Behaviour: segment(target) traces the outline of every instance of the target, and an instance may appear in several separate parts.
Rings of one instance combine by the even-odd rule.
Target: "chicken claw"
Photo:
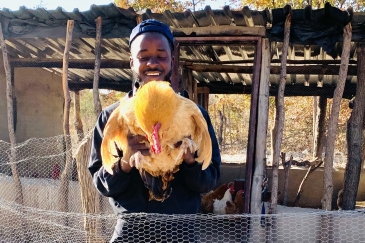
[[[197,150],[197,144],[192,140],[186,137],[182,139],[182,144],[181,144],[177,158],[181,158],[185,152],[186,154],[189,147],[190,152],[193,153]]]
[[[145,159],[145,158],[140,151],[138,151],[131,156],[129,160],[129,165],[132,167],[136,167],[137,169],[141,168],[142,164],[146,164],[150,166],[152,166],[151,165],[148,160]]]

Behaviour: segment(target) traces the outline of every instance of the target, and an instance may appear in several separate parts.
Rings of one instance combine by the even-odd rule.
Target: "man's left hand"
[[[185,154],[184,152],[183,159],[183,160],[186,164],[191,165],[195,163],[195,154],[191,152],[189,148],[188,148],[186,152]]]

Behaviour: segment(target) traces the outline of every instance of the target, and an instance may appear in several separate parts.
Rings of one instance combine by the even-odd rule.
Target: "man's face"
[[[141,81],[144,83],[155,80],[165,81],[169,81],[171,74],[173,58],[168,41],[164,35],[156,32],[148,32],[140,35],[135,38],[131,45],[131,50],[130,63],[134,78],[134,81]]]

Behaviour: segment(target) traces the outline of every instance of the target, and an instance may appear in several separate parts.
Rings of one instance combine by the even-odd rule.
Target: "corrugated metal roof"
[[[21,8],[15,11],[11,11],[6,9],[0,10],[0,18],[10,57],[19,66],[19,60],[29,61],[28,66],[38,65],[35,59],[41,59],[61,61],[64,51],[67,20],[75,20],[70,58],[74,60],[91,60],[95,58],[94,52],[96,28],[95,19],[100,16],[102,20],[102,45],[101,56],[103,60],[120,61],[128,62],[129,56],[128,39],[132,29],[142,20],[152,18],[162,21],[171,27],[176,37],[187,36],[224,36],[228,37],[246,35],[248,30],[258,36],[272,38],[272,67],[279,67],[282,43],[280,37],[285,15],[285,9],[281,9],[258,11],[245,8],[238,10],[233,10],[228,7],[219,10],[211,9],[208,5],[204,10],[196,11],[153,13],[149,10],[142,14],[138,14],[132,9],[117,8],[113,3],[108,5],[91,5],[90,10],[81,12],[76,9],[71,12],[66,12],[60,7],[54,10]],[[240,67],[247,67],[247,73],[217,72],[207,72],[193,71],[194,78],[198,81],[200,86],[209,86],[212,93],[236,93],[249,92],[252,78],[252,68],[254,61],[255,43],[248,42],[244,44],[238,42],[229,44],[202,43],[201,45],[181,45],[180,58],[184,63],[192,63],[196,65],[218,64],[233,65]],[[334,8],[317,10],[306,9],[300,10],[292,10],[294,14],[292,31],[295,35],[291,37],[293,43],[290,48],[288,60],[334,60],[333,57],[338,60],[341,52],[341,45],[336,41],[341,40],[342,28],[350,18],[348,13]],[[116,67],[111,61],[108,68],[102,68],[100,75],[100,86],[106,88],[114,88],[125,91],[130,89],[131,70],[127,67]],[[336,75],[306,75],[302,73],[289,73],[288,84],[303,86],[310,84],[317,86],[326,85],[333,86],[337,81]],[[70,87],[87,87],[93,81],[93,69],[69,68]],[[354,45],[352,49],[351,60],[356,61],[355,49],[357,43],[365,39],[365,31],[363,27],[365,22],[365,13],[354,13],[352,20]],[[328,44],[328,40],[334,40],[332,51],[329,56],[322,50]],[[47,68],[61,75],[62,68],[55,65],[48,64]],[[270,79],[273,88],[278,81],[278,74],[272,74]],[[348,83],[356,83],[356,75],[349,77]],[[318,27],[329,29],[327,33],[318,33]],[[287,66],[304,66],[300,63],[293,64]],[[337,20],[328,22],[328,18]],[[324,37],[325,43],[319,43]]]

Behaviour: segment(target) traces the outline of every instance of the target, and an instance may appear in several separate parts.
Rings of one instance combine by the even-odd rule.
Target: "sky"
[[[81,11],[89,10],[92,4],[99,5],[105,5],[109,4],[113,2],[113,0],[63,0],[59,1],[51,0],[25,0],[27,1],[21,0],[0,0],[0,9],[5,8],[12,10],[18,10],[20,6],[24,6],[27,8],[36,8],[41,5],[44,9],[53,10],[57,8],[57,7],[61,7],[67,11],[70,12],[77,8]],[[206,0],[204,6],[198,6],[198,9],[203,9],[206,5],[210,5],[212,9],[220,9],[224,4],[223,0],[218,0],[213,2],[210,0]]]

